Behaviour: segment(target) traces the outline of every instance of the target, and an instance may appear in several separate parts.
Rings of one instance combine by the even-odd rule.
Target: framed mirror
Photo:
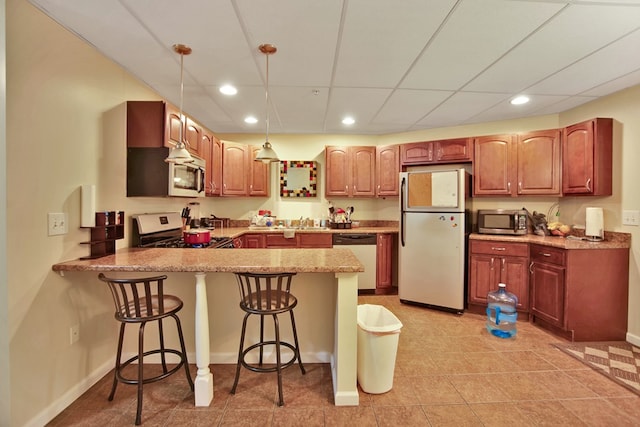
[[[281,197],[316,197],[317,191],[317,165],[315,161],[280,161],[280,193]]]

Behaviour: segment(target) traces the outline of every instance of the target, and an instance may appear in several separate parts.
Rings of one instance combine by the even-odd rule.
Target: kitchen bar
[[[67,261],[53,265],[52,269],[61,274],[65,272],[190,272],[195,273],[195,335],[197,375],[195,381],[195,406],[208,406],[213,398],[213,376],[209,369],[210,355],[209,318],[205,277],[207,273],[224,273],[247,272],[261,273],[284,272],[331,274],[335,276],[333,289],[336,301],[334,315],[334,346],[331,360],[333,381],[334,399],[335,406],[358,406],[359,400],[356,382],[357,273],[364,270],[363,266],[350,250],[338,248],[328,249],[244,249],[234,250],[214,249],[126,248],[115,254],[96,259]]]

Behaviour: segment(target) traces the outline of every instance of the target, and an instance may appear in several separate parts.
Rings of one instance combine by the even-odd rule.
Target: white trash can
[[[403,326],[399,319],[388,309],[379,305],[363,304],[358,306],[357,319],[358,326],[357,341],[357,380],[364,392],[374,394],[384,393],[392,389],[396,356],[400,330]]]

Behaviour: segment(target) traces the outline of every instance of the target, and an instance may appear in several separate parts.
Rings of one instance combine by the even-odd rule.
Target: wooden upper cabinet
[[[488,195],[495,196],[509,196],[516,195],[516,187],[515,183],[516,171],[516,152],[513,135],[482,136],[474,139],[473,158],[473,184],[474,188],[473,195],[478,196]]]
[[[352,185],[351,192],[351,196],[375,196],[375,168],[376,148],[373,146],[364,146],[362,147],[350,147],[351,175],[351,181]]]
[[[361,146],[341,147],[329,146],[325,148],[325,165],[326,169],[325,190],[325,196],[342,196],[346,197],[361,196],[366,196],[371,197],[375,196],[375,170],[376,146]]]
[[[473,146],[471,138],[459,138],[457,139],[443,140],[434,142],[434,153],[435,161],[439,163],[460,162],[467,162],[472,160],[472,151]]]
[[[202,157],[203,155],[203,146],[202,148],[203,140],[203,129],[197,122],[187,117],[185,119],[185,136],[184,136],[186,145],[189,152],[197,156]]]
[[[560,129],[553,129],[522,134],[517,136],[517,195],[560,195],[561,155]]]
[[[607,196],[612,194],[612,164],[613,120],[609,118],[598,118],[563,128],[562,191],[563,195],[582,195]]]
[[[434,156],[433,141],[426,141],[424,142],[406,143],[401,145],[401,159],[402,165],[413,165],[431,163],[434,161]]]
[[[221,195],[222,183],[222,142],[214,136],[207,130],[203,128],[202,147],[201,145],[202,155],[206,162],[206,167],[205,186],[206,196],[217,196]]]
[[[223,147],[222,164],[222,196],[246,196],[248,193],[248,176],[247,165],[250,155],[248,145],[224,141],[222,147]]]
[[[126,104],[126,113],[127,121],[126,126],[128,147],[149,148],[173,147],[168,138],[172,136],[168,130],[167,126],[169,115],[171,113],[170,106],[161,101],[128,101]],[[180,136],[175,135],[175,143]]]
[[[179,110],[172,105],[166,102],[165,133],[165,146],[170,148],[176,145],[180,141],[181,133],[181,129],[183,129],[183,122],[181,119]]]
[[[250,146],[251,153],[250,162],[247,169],[249,172],[249,181],[248,196],[260,196],[269,197],[269,187],[270,167],[271,163],[265,163],[261,161],[256,161],[255,159],[258,153],[262,148],[262,146]]]
[[[376,187],[376,197],[394,196],[398,196],[399,192],[400,152],[399,145],[389,145],[376,147],[376,159],[375,163],[376,171],[375,175],[377,180]]]

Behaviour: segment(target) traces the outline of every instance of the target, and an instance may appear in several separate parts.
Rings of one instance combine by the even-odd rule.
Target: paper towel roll
[[[95,185],[81,185],[81,227],[95,227]]]
[[[598,207],[587,207],[586,212],[585,235],[589,237],[603,238],[604,236],[603,209]]]

